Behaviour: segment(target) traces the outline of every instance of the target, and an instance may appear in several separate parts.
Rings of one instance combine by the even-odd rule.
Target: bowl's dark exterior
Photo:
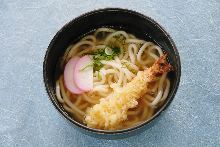
[[[179,85],[181,73],[181,67],[179,54],[174,43],[174,42],[167,32],[154,20],[137,12],[125,9],[115,8],[107,8],[93,11],[82,15],[74,19],[61,28],[54,37],[50,43],[45,56],[43,66],[43,73],[44,81],[46,88],[48,94],[51,101],[60,114],[70,122],[74,127],[83,132],[89,135],[101,138],[112,139],[116,139],[128,137],[134,135],[143,131],[150,127],[154,124],[156,119],[169,105],[173,99],[175,95]],[[122,29],[137,36],[138,37],[143,39],[152,41],[162,47],[163,51],[168,53],[169,56],[168,61],[173,65],[174,69],[169,75],[171,82],[171,86],[169,94],[164,104],[151,119],[146,121],[139,125],[134,127],[122,130],[114,131],[108,131],[93,129],[79,123],[73,119],[64,111],[62,107],[58,102],[55,94],[56,66],[59,59],[64,53],[69,44],[76,40],[81,36],[91,31],[101,27],[110,27],[118,29]]]

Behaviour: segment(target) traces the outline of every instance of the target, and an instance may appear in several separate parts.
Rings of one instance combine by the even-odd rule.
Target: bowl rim
[[[173,100],[179,86],[181,74],[181,65],[179,53],[174,42],[172,38],[167,31],[165,31],[164,27],[163,27],[153,19],[150,17],[140,13],[134,10],[121,8],[116,8],[109,7],[107,8],[96,9],[82,14],[68,22],[58,31],[50,42],[50,43],[46,51],[43,64],[43,76],[44,80],[45,88],[50,100],[53,104],[54,106],[59,112],[63,117],[76,126],[81,128],[86,131],[99,134],[103,134],[107,135],[114,134],[120,134],[127,133],[143,128],[143,126],[149,125],[151,123],[163,112],[165,111]],[[139,124],[135,126],[129,128],[118,130],[103,130],[99,129],[91,128],[78,122],[71,117],[60,107],[58,103],[55,102],[56,97],[51,91],[48,84],[47,71],[47,61],[49,54],[53,47],[53,45],[56,40],[61,32],[65,30],[65,28],[69,26],[69,25],[78,21],[79,20],[94,14],[99,13],[105,12],[107,11],[111,11],[127,13],[140,17],[148,21],[149,21],[156,26],[165,34],[172,46],[173,50],[175,54],[178,69],[177,72],[177,79],[174,87],[175,87],[170,96],[169,100],[164,103],[163,105],[150,119],[146,120]]]

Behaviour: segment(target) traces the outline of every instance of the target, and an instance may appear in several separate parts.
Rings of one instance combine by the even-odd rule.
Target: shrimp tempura
[[[149,84],[154,81],[160,76],[164,73],[170,71],[172,67],[171,65],[166,62],[166,55],[162,55],[149,69],[143,71],[139,71],[136,77],[124,87],[117,91],[118,92],[115,91],[111,94],[105,98],[101,99],[99,104],[97,104],[87,110],[85,118],[85,123],[90,127],[99,129],[112,130],[117,129],[117,126],[122,122],[127,119],[127,113],[128,109],[133,108],[138,105],[137,99],[138,99],[146,94],[146,93],[149,89]]]

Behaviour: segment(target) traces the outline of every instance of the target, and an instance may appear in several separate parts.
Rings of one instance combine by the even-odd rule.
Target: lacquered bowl
[[[116,139],[128,137],[142,132],[150,127],[155,124],[157,119],[162,113],[169,106],[175,95],[179,85],[181,73],[181,67],[179,54],[176,47],[174,42],[168,33],[164,29],[164,28],[151,18],[137,12],[131,10],[116,8],[108,8],[104,9],[101,9],[86,13],[72,20],[66,24],[59,30],[51,41],[45,55],[43,66],[43,74],[45,86],[51,102],[62,116],[74,127],[82,132],[95,137],[101,138],[112,139]],[[168,76],[169,76],[171,83],[170,91],[168,96],[165,102],[153,116],[151,119],[147,120],[140,124],[136,126],[127,129],[111,131],[101,130],[90,128],[74,120],[62,107],[57,100],[55,92],[56,70],[56,66],[60,57],[62,57],[66,49],[70,44],[78,40],[82,36],[95,29],[99,28],[102,27],[109,27],[117,29],[121,29],[127,32],[135,35],[139,38],[149,41],[151,41],[160,46],[161,46],[163,51],[168,53],[168,60],[173,67],[174,67],[174,71],[170,72]]]

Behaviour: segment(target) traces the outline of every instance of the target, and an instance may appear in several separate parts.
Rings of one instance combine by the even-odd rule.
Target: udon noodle
[[[58,101],[62,104],[63,107],[73,118],[82,123],[84,123],[84,120],[86,109],[98,103],[100,98],[103,98],[107,96],[115,90],[119,88],[122,88],[136,76],[138,71],[147,69],[161,56],[164,54],[161,48],[153,43],[143,40],[137,38],[133,35],[121,30],[116,30],[108,28],[100,28],[91,33],[84,37],[78,42],[69,46],[66,51],[59,65],[62,69],[71,57],[78,56],[80,57],[90,52],[105,48],[111,45],[117,46],[120,50],[120,54],[117,56],[115,56],[113,60],[102,60],[103,67],[98,71],[94,71],[93,78],[94,84],[92,91],[87,92],[77,95],[70,92],[65,86],[64,81],[63,74],[61,74],[56,82],[56,93]],[[138,106],[134,108],[128,110],[127,115],[128,115],[127,120],[122,123],[117,129],[121,129],[131,127],[151,118],[156,111],[159,106],[161,106],[168,95],[170,87],[170,82],[167,76],[167,73],[164,73],[159,79],[152,83],[151,89],[145,96],[138,99]]]

